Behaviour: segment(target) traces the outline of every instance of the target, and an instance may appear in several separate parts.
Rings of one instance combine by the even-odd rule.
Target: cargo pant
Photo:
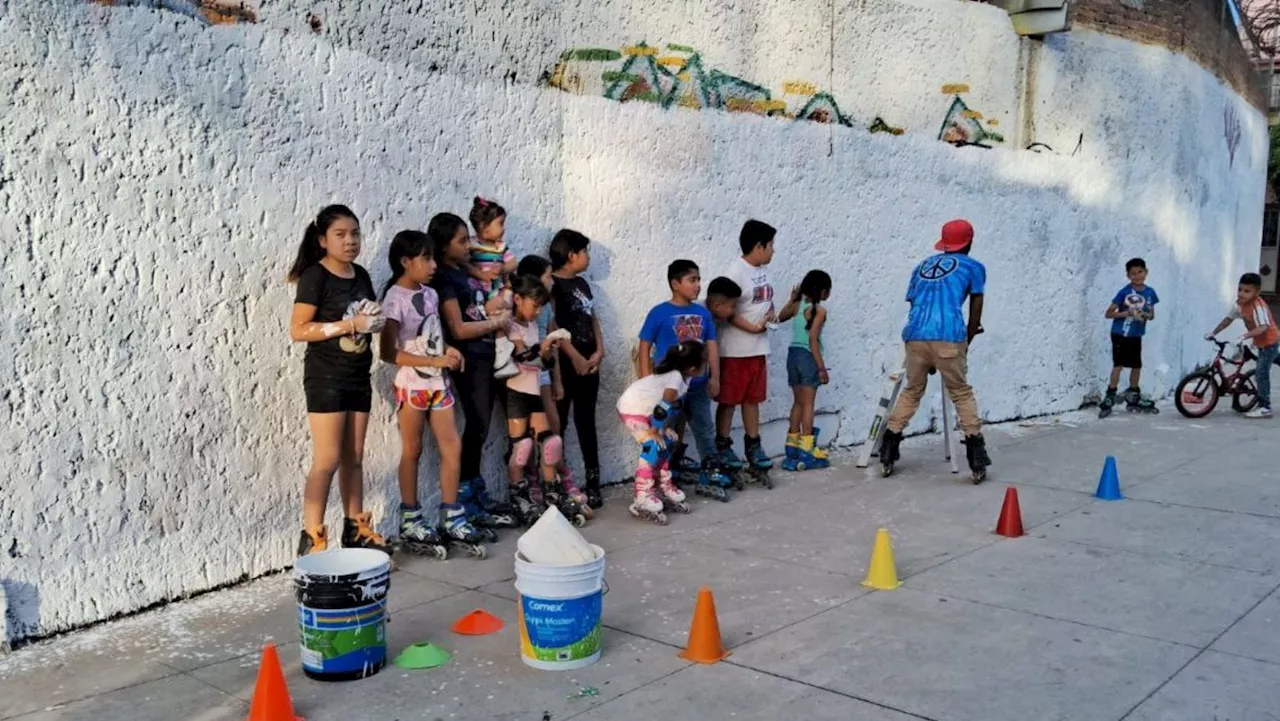
[[[906,343],[906,379],[887,424],[888,429],[900,434],[917,410],[927,387],[929,370],[936,368],[946,384],[946,388],[955,407],[961,428],[966,436],[975,436],[981,433],[981,424],[973,391],[967,380],[967,344],[936,341],[911,341]]]

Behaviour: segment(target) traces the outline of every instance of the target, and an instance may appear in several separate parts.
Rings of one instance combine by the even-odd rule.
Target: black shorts
[[[346,412],[369,413],[371,409],[372,393],[369,381],[344,381],[327,378],[304,379],[304,388],[308,413],[335,413]]]
[[[1142,368],[1142,337],[1127,337],[1113,334],[1111,338],[1112,344],[1113,367],[1136,369]]]
[[[533,395],[507,389],[505,402],[507,418],[511,420],[519,420],[528,419],[533,413],[545,413],[541,395]]]

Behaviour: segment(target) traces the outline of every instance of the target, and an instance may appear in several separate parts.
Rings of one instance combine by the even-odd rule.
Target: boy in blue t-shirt
[[[724,488],[732,482],[719,473],[711,461],[715,457],[714,420],[711,413],[711,399],[719,394],[720,370],[715,314],[706,307],[696,302],[701,293],[701,280],[698,266],[693,261],[681,259],[671,263],[668,268],[668,280],[672,299],[651,308],[640,331],[637,356],[638,376],[644,377],[652,374],[655,361],[662,359],[672,347],[684,342],[699,341],[706,346],[708,364],[702,375],[691,379],[683,404],[682,416],[676,427],[678,437],[683,437],[686,417],[691,427],[702,464],[697,464],[684,456],[686,444],[678,442],[671,448],[671,469],[684,482],[697,481],[697,493],[728,501],[728,495]],[[709,296],[707,304],[732,313],[732,303],[713,303]]]
[[[1117,399],[1117,391],[1122,369],[1130,368],[1129,387],[1125,395],[1128,410],[1136,412],[1159,413],[1152,400],[1142,398],[1139,386],[1142,364],[1142,341],[1147,323],[1155,318],[1155,306],[1159,301],[1155,290],[1145,284],[1147,269],[1143,258],[1132,258],[1126,264],[1126,274],[1130,283],[1119,290],[1106,310],[1105,317],[1112,320],[1111,337],[1113,365],[1106,395],[1100,405],[1099,418],[1108,416]]]

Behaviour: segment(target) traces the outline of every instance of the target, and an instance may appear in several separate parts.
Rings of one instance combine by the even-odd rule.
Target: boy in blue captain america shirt
[[[1130,368],[1129,387],[1125,394],[1128,410],[1136,412],[1159,413],[1152,400],[1142,398],[1139,387],[1142,365],[1142,342],[1147,323],[1155,318],[1155,306],[1160,300],[1153,288],[1145,284],[1147,269],[1143,258],[1132,258],[1126,264],[1126,275],[1130,282],[1119,290],[1106,310],[1105,317],[1112,320],[1111,337],[1113,365],[1106,395],[1100,405],[1099,418],[1108,416],[1117,399],[1117,391],[1122,369]]]
[[[986,469],[991,463],[986,451],[975,397],[967,379],[967,348],[973,337],[982,332],[981,321],[986,272],[983,265],[969,256],[974,236],[973,226],[965,220],[954,220],[945,224],[935,249],[941,252],[922,261],[913,271],[906,298],[911,306],[907,324],[902,334],[906,347],[906,381],[887,423],[880,451],[880,458],[885,475],[891,474],[894,463],[900,458],[899,447],[903,431],[916,411],[927,387],[928,375],[935,370],[942,376],[960,421],[973,481],[979,483],[985,479]],[[969,304],[969,317],[966,325],[962,307],[967,297]]]
[[[640,378],[652,374],[654,359],[662,359],[671,347],[683,342],[698,341],[706,345],[708,366],[700,376],[692,378],[683,403],[682,417],[677,426],[677,432],[682,438],[687,418],[702,462],[700,466],[685,456],[686,444],[679,442],[673,444],[670,468],[685,483],[697,479],[697,493],[728,501],[728,493],[723,489],[732,482],[720,473],[715,463],[714,422],[711,413],[711,399],[719,395],[720,369],[716,322],[732,315],[734,302],[742,291],[728,279],[718,278],[711,283],[705,307],[696,302],[701,293],[700,268],[691,260],[679,259],[669,264],[667,276],[672,298],[650,309],[639,335],[637,371]]]

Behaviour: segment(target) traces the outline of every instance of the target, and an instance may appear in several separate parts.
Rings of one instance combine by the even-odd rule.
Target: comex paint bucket
[[[518,595],[517,611],[522,659],[525,664],[542,670],[570,670],[585,667],[597,661],[601,654],[601,619],[604,584],[605,553],[599,545],[590,544],[596,559],[583,564],[562,566],[529,563],[519,551],[515,554],[516,588]]]
[[[324,681],[340,681],[364,678],[376,673],[386,665],[386,603],[390,578],[390,558],[378,550],[343,548],[300,557],[295,563],[294,575],[303,670],[308,677]]]

